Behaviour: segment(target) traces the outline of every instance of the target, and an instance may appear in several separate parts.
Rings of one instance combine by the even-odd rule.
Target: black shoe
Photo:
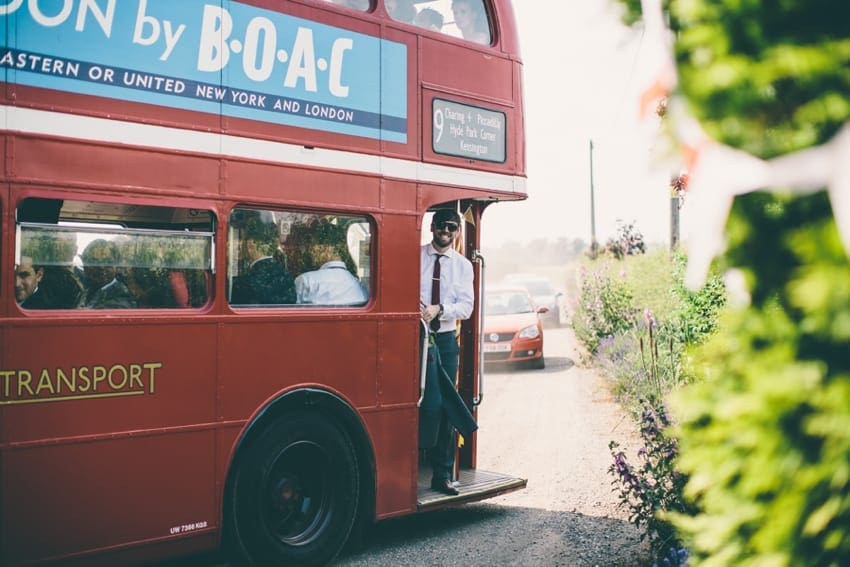
[[[431,489],[444,494],[453,496],[459,494],[458,489],[454,487],[449,479],[437,480],[436,479],[431,481]]]

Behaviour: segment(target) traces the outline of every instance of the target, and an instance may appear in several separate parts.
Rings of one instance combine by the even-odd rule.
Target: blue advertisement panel
[[[0,66],[11,83],[224,115],[266,122],[405,143],[407,139],[407,58],[406,45],[227,0],[0,0],[0,23],[6,31],[0,39]]]

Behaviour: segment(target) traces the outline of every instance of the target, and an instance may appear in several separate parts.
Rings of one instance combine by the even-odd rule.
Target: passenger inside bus
[[[385,0],[384,4],[387,11],[392,19],[406,23],[413,23],[416,16],[416,11],[412,0]]]
[[[431,8],[424,8],[419,11],[414,19],[414,24],[420,27],[434,31],[441,31],[444,20],[443,15]]]
[[[242,226],[242,237],[240,243],[240,266],[239,275],[233,280],[230,303],[237,305],[274,305],[295,303],[295,290],[293,278],[287,269],[284,255],[279,246],[280,238],[279,228],[271,214],[266,211],[258,211],[240,210],[236,222]]]
[[[179,308],[200,307],[207,302],[211,283],[210,256],[212,248],[211,215],[205,211],[153,206],[130,206],[84,201],[29,198],[22,201],[17,210],[19,227],[17,239],[20,250],[21,265],[16,267],[16,291],[21,307],[28,309],[126,308]],[[36,298],[25,300],[30,281],[39,275]],[[76,252],[84,246],[85,250],[79,257]],[[29,275],[31,265],[36,271]]]
[[[205,303],[208,295],[208,273],[200,267],[204,251],[197,240],[183,238],[174,234],[164,235],[136,234],[122,240],[119,246],[122,252],[122,264],[127,266],[119,276],[124,275],[125,281],[137,299],[140,308],[177,308],[200,307]]]
[[[83,301],[84,287],[81,280],[82,272],[74,271],[73,262],[77,247],[74,235],[42,228],[21,231],[21,266],[16,268],[16,296],[25,292],[26,281],[18,281],[19,272],[25,271],[27,266],[35,268],[40,276],[35,289],[36,295],[23,300],[18,297],[19,304],[25,309],[65,309],[81,307]],[[42,199],[29,199],[22,202],[18,212],[20,221],[50,224],[56,223],[61,201]],[[19,289],[19,283],[25,287]]]
[[[44,308],[45,296],[43,291],[40,287],[40,283],[43,278],[43,267],[39,265],[34,265],[31,257],[22,255],[20,264],[16,265],[14,270],[15,278],[15,292],[16,300],[23,308],[34,309]]]
[[[303,271],[295,278],[296,299],[298,304],[331,305],[329,306],[344,305],[352,306],[365,304],[368,299],[368,295],[356,276],[356,266],[348,248],[344,228],[325,219],[316,219],[308,224],[300,223],[293,225],[287,240],[287,249],[301,252],[296,262]]]
[[[485,45],[490,43],[490,35],[485,11],[481,0],[453,0],[452,5],[452,11],[454,15],[455,23],[460,30],[464,39]]]
[[[71,234],[58,232],[53,234],[41,236],[45,246],[40,247],[43,255],[44,269],[43,287],[48,299],[45,308],[54,309],[72,309],[81,307],[83,303],[85,290],[82,271],[74,267],[73,261],[77,248],[75,237]]]
[[[138,302],[138,306],[142,308],[174,308],[190,306],[189,291],[185,272],[156,267],[132,267],[123,270],[119,278],[123,280],[131,291]]]
[[[82,307],[84,295],[84,287],[77,274],[69,266],[41,265],[36,267],[42,274],[35,297],[31,297],[21,303],[21,307],[28,309],[71,309]],[[29,259],[25,255],[22,259],[22,265]]]
[[[93,309],[116,308],[132,308],[138,305],[128,286],[117,278],[117,268],[119,257],[118,248],[114,242],[103,239],[97,239],[88,244],[81,257],[84,271],[86,290],[85,307]]]

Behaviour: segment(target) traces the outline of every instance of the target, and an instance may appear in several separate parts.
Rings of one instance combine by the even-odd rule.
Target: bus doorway
[[[417,505],[419,510],[434,509],[452,504],[478,500],[525,487],[527,480],[503,474],[476,470],[476,409],[483,399],[483,366],[480,359],[480,333],[483,326],[480,300],[483,295],[484,260],[478,248],[480,219],[483,208],[473,203],[454,202],[432,207],[422,219],[422,242],[420,250],[420,309],[421,319],[420,344],[419,453],[417,488]]]

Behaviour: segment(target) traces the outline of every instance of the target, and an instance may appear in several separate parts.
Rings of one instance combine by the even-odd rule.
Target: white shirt
[[[319,270],[304,273],[295,278],[296,300],[298,304],[330,305],[361,305],[367,302],[368,296],[358,280],[348,270],[343,261],[331,261],[322,265]]]
[[[474,303],[473,267],[470,261],[450,247],[440,261],[440,301],[444,310],[440,320],[439,332],[455,331],[458,320],[468,319],[472,314]],[[431,242],[421,247],[420,290],[420,301],[425,305],[431,305],[432,281],[434,263],[439,254]]]

